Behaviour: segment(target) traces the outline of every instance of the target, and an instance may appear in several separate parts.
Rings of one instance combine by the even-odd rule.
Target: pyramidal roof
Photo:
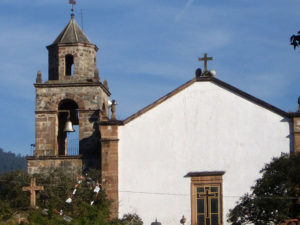
[[[64,29],[59,35],[53,43],[54,44],[64,44],[81,43],[90,44],[90,42],[79,26],[76,22],[74,18],[74,17],[73,13],[71,16],[71,20],[70,21]]]

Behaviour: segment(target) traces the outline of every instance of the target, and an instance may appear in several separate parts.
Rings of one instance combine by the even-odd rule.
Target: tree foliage
[[[251,189],[252,192],[244,195],[237,204],[230,212],[228,221],[235,225],[240,225],[252,223],[252,224],[259,225],[278,224],[288,219],[300,218],[300,156],[284,154],[282,154],[281,157],[275,158],[260,171],[262,178],[258,179],[255,184]]]
[[[40,208],[36,210],[28,209],[29,203],[29,192],[22,192],[22,187],[30,185],[30,176],[24,172],[20,171],[16,171],[0,176],[0,224],[14,224],[13,215],[17,212],[21,212],[26,215],[28,222],[33,225],[38,224],[50,225],[53,224],[61,225],[66,224],[82,225],[86,224],[101,225],[143,225],[141,219],[136,215],[127,215],[122,219],[111,219],[109,208],[111,201],[107,199],[104,191],[100,191],[98,195],[93,192],[96,182],[100,180],[99,171],[90,171],[76,188],[76,193],[72,198],[72,204],[65,203],[66,199],[70,196],[74,189],[74,185],[78,183],[76,178],[60,170],[56,170],[46,175],[35,175],[37,185],[43,185],[45,190],[37,193],[37,205]],[[65,221],[62,216],[58,213],[62,208],[63,214],[73,219],[72,222]],[[94,200],[94,205],[89,203]]]
[[[294,48],[295,51],[296,47],[299,47],[300,45],[300,31],[298,31],[296,35],[292,35],[290,38],[290,46],[291,44]]]
[[[8,152],[4,152],[3,149],[0,148],[0,174],[7,172],[10,172],[16,170],[26,170],[26,158],[19,155],[15,155],[14,153]]]

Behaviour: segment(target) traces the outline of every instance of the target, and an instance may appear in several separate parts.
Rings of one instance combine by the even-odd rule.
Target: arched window
[[[68,76],[72,76],[74,72],[74,59],[73,55],[68,54],[68,55],[65,56],[65,67],[66,65],[65,70],[66,68],[65,72],[65,75]]]
[[[58,153],[60,156],[71,155],[78,155],[79,153],[79,120],[78,107],[77,103],[72,100],[68,99],[65,99],[60,102],[58,109],[59,112],[58,117],[59,124],[58,129],[58,138],[57,136],[58,144]],[[70,121],[75,131],[73,132],[65,132],[65,129],[67,121]]]
[[[102,115],[105,116],[107,116],[107,113],[105,103],[103,103],[102,108],[101,112],[102,110]]]

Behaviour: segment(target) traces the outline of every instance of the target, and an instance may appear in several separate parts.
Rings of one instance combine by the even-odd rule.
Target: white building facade
[[[171,225],[178,224],[183,215],[187,218],[186,224],[201,224],[208,221],[210,225],[221,224],[228,224],[227,217],[229,209],[233,208],[241,196],[250,191],[250,188],[260,176],[259,172],[268,161],[284,152],[290,152],[293,148],[291,133],[291,120],[286,113],[215,78],[195,78],[132,116],[125,120],[123,126],[119,126],[118,163],[118,171],[119,183],[118,187],[119,201],[119,215],[121,216],[126,213],[137,213],[143,220],[145,224],[150,224],[156,219],[164,225]]]

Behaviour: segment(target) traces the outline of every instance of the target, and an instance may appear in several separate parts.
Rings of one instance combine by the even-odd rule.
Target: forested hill
[[[0,174],[16,170],[26,170],[26,158],[19,155],[15,155],[14,153],[8,152],[4,152],[3,149],[0,148]]]

